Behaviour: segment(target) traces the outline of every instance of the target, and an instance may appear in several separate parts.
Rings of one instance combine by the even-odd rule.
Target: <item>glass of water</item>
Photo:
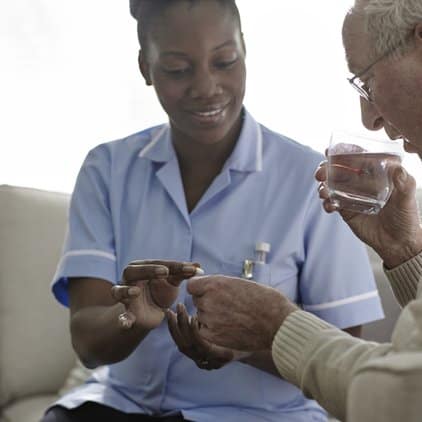
[[[392,170],[401,164],[404,149],[399,141],[379,140],[341,132],[334,132],[331,137],[330,145],[328,151],[327,184],[331,202],[342,209],[368,214],[377,214],[389,199],[393,188],[392,177]]]

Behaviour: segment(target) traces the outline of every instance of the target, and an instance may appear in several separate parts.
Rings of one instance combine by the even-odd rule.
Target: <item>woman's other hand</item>
[[[137,324],[145,329],[152,329],[158,327],[164,318],[166,309],[172,305],[177,298],[179,291],[179,287],[182,281],[195,275],[199,265],[186,262],[155,260],[133,261],[124,269],[122,284],[112,287],[112,294],[115,300],[125,305],[125,312],[119,315],[119,322],[122,328],[128,329]]]
[[[196,316],[192,317],[189,316],[184,305],[178,303],[177,308],[177,314],[170,310],[167,311],[167,317],[169,330],[180,352],[194,361],[199,368],[207,370],[219,369],[231,361],[239,359],[250,354],[218,346],[202,338],[199,332],[199,324]]]

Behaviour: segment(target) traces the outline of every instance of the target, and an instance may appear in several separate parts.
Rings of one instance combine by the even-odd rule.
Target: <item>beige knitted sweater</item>
[[[386,273],[396,297],[403,309],[393,333],[391,343],[382,344],[366,341],[352,337],[342,331],[307,312],[299,311],[292,313],[285,321],[275,337],[272,348],[273,359],[281,375],[287,380],[301,388],[307,396],[316,400],[333,415],[340,419],[349,422],[405,422],[422,421],[422,285],[418,288],[422,273],[422,253],[414,258]]]

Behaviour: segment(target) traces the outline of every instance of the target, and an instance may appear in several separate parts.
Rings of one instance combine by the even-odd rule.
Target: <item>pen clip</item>
[[[242,277],[248,280],[249,280],[253,279],[253,275],[254,261],[249,259],[245,259],[243,263],[242,273]]]

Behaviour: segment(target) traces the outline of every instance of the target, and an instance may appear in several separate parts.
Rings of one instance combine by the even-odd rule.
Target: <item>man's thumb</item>
[[[393,181],[395,188],[395,192],[392,193],[400,198],[397,199],[403,200],[414,197],[415,193],[416,185],[416,181],[404,168],[400,166],[395,169],[393,173]]]
[[[193,277],[187,281],[187,291],[190,295],[195,296],[202,296],[205,292],[205,284],[204,280],[205,276],[195,276],[197,277]]]

